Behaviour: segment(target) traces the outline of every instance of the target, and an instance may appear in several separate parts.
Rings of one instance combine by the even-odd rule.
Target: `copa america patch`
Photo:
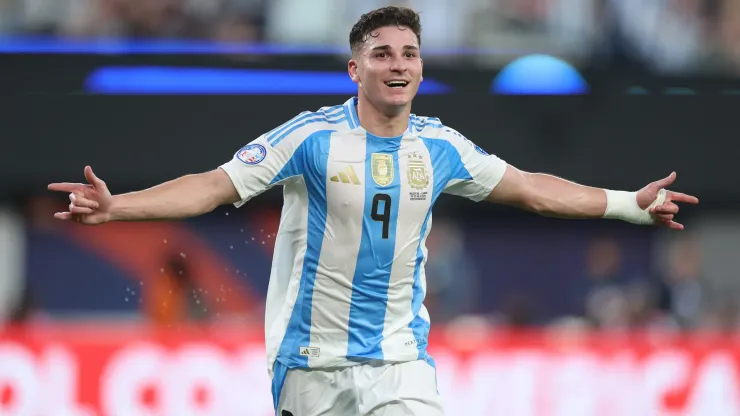
[[[267,152],[266,148],[259,144],[248,144],[236,153],[236,157],[241,161],[246,164],[250,165],[254,165],[258,164],[264,160],[266,156]]]

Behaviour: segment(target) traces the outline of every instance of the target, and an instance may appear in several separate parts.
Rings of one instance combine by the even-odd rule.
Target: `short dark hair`
[[[404,26],[410,28],[417,37],[420,47],[421,45],[421,33],[422,29],[419,14],[410,8],[394,6],[390,6],[376,9],[362,15],[350,31],[349,40],[351,50],[353,54],[357,53],[369,36],[376,36],[372,34],[380,28],[388,26]]]

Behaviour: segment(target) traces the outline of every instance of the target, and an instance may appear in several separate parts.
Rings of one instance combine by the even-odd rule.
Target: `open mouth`
[[[391,88],[396,89],[401,89],[405,87],[409,84],[409,82],[401,80],[391,80],[393,81],[389,81],[385,82],[386,85]]]

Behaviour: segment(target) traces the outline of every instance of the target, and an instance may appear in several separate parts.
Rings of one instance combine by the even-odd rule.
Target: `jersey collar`
[[[345,102],[344,107],[344,111],[346,115],[350,125],[350,129],[361,128],[357,111],[357,107],[358,99],[355,95]]]
[[[349,123],[351,130],[358,129],[364,132],[367,132],[361,127],[357,111],[358,97],[354,96],[347,100],[344,104],[344,111]],[[408,121],[408,125],[406,130],[402,136],[414,135],[418,134],[415,127],[414,120],[417,117],[413,114],[411,114]]]

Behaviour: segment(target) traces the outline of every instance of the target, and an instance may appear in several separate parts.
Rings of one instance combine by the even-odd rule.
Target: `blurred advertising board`
[[[488,333],[466,330],[451,333],[438,327],[431,337],[431,351],[436,361],[439,390],[449,414],[480,415],[557,416],[716,415],[740,415],[740,390],[738,386],[740,351],[736,340],[726,337],[692,336],[677,338],[631,334],[517,333]],[[188,328],[164,330],[116,325],[95,326],[60,326],[6,331],[0,338],[0,415],[16,416],[247,415],[266,416],[273,414],[269,379],[266,372],[261,328]]]

